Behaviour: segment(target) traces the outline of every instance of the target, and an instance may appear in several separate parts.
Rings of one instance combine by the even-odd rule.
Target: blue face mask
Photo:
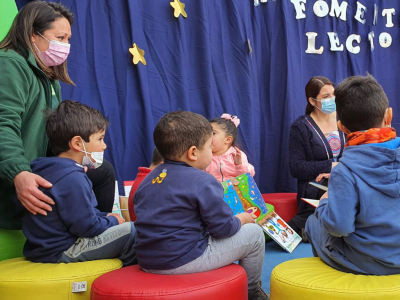
[[[330,114],[336,111],[335,95],[331,98],[320,100],[318,100],[313,98],[313,100],[320,102],[321,102],[321,108],[314,106],[322,112],[326,114]]]

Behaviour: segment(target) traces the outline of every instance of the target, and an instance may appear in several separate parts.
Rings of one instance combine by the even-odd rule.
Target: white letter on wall
[[[349,36],[346,41],[346,47],[348,51],[354,54],[358,54],[360,51],[360,46],[353,46],[353,41],[357,41],[359,44],[361,41],[361,36],[359,35],[353,34]]]
[[[327,32],[330,42],[330,50],[333,51],[343,51],[344,46],[341,44],[340,43],[337,33],[333,32]]]
[[[314,14],[319,17],[326,17],[329,12],[329,7],[327,3],[323,0],[319,0],[315,2],[313,8]]]
[[[335,17],[333,16],[339,17],[340,15],[340,19],[344,21],[348,20],[347,19],[346,15],[348,4],[346,1],[343,1],[339,7],[338,0],[332,0],[330,14],[330,16]]]
[[[390,34],[385,32],[384,32],[380,34],[379,38],[379,42],[382,48],[388,48],[392,43],[392,38]]]
[[[318,34],[315,32],[307,32],[306,35],[308,38],[308,47],[306,51],[305,51],[306,53],[317,54],[322,54],[324,49],[324,48],[322,45],[317,51],[315,48],[315,39]]]
[[[375,36],[373,31],[369,33],[368,34],[368,40],[370,41],[371,51],[374,51],[374,40],[373,42],[374,36]]]
[[[366,11],[366,7],[364,5],[357,1],[357,9],[355,17],[356,20],[363,24],[365,24],[366,20],[365,19],[361,19],[363,18]]]
[[[392,21],[392,16],[395,15],[395,9],[393,8],[389,9],[383,9],[382,12],[382,16],[385,17],[385,14],[387,19],[386,26],[387,27],[394,27],[394,25]]]
[[[296,11],[296,19],[301,19],[306,18],[306,17],[305,13],[304,15],[305,7],[306,0],[291,0],[291,3],[293,3]]]

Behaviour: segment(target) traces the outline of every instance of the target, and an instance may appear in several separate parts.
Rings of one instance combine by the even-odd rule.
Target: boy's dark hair
[[[308,100],[310,97],[315,99],[321,91],[322,87],[326,85],[330,85],[334,87],[334,85],[328,78],[321,76],[315,76],[310,79],[305,88],[305,92],[307,103],[305,114],[308,115],[312,113],[315,108]]]
[[[229,136],[229,135],[233,137],[232,145],[230,146],[236,146],[236,142],[238,133],[238,130],[236,126],[231,120],[223,118],[215,118],[210,121],[210,123],[214,123],[220,126],[221,129]]]
[[[346,79],[338,85],[335,91],[337,112],[338,118],[345,127],[351,132],[366,130],[376,127],[381,127],[385,112],[389,105],[387,97],[381,85],[370,75],[366,76],[353,76]]]
[[[91,135],[106,129],[110,121],[102,115],[99,111],[84,104],[76,102],[72,100],[66,100],[59,105],[58,108],[53,111],[46,113],[46,132],[49,138],[49,139],[53,153],[57,156],[62,153],[67,151],[70,149],[69,142],[75,136],[80,136],[86,142],[88,142]]]
[[[212,135],[213,130],[207,119],[200,115],[189,111],[175,111],[165,115],[160,119],[155,128],[153,136],[155,145],[163,158],[172,160],[180,158],[190,147],[195,146],[200,150],[202,150],[206,142]]]
[[[153,153],[152,160],[151,164],[156,165],[157,165],[163,162],[163,158],[155,146]]]

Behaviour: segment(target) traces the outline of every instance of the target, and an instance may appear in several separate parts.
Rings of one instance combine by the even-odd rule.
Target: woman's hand
[[[30,212],[35,215],[38,213],[43,215],[47,215],[47,211],[52,211],[50,204],[54,205],[55,204],[53,200],[37,188],[40,186],[47,188],[52,187],[52,184],[40,176],[33,173],[27,171],[23,171],[17,175],[14,179],[14,183],[16,190],[17,196],[22,205]]]
[[[316,182],[320,182],[323,178],[325,178],[329,179],[330,175],[330,173],[322,173],[318,175],[316,179]]]
[[[242,164],[242,158],[240,149],[239,149],[235,147],[234,148],[236,151],[232,153],[232,155],[234,162],[235,165],[239,165]]]

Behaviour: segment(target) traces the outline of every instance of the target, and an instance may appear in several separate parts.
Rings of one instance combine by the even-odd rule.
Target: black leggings
[[[115,179],[116,181],[115,171],[113,166],[108,160],[104,160],[102,165],[96,169],[89,169],[87,172],[87,176],[91,181],[93,185],[93,190],[97,200],[98,204],[97,208],[102,212],[111,212],[113,207],[114,200],[115,194]]]

